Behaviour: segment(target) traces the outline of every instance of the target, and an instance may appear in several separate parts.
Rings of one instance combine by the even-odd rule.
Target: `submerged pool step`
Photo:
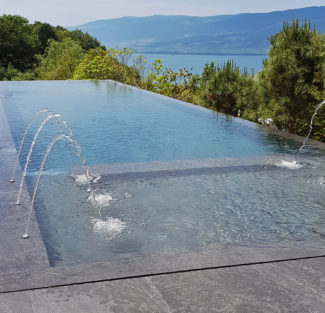
[[[157,178],[170,177],[180,177],[196,175],[215,175],[235,173],[239,174],[244,173],[254,172],[269,171],[280,170],[276,165],[242,165],[240,166],[209,167],[197,168],[173,170],[150,171],[144,172],[131,172],[111,174],[107,174],[101,175],[101,178],[99,182],[101,184],[112,181],[128,181],[149,180]]]
[[[280,155],[274,155],[270,156],[266,156],[239,158],[206,159],[202,160],[181,160],[162,162],[132,163],[120,164],[112,164],[96,166],[91,166],[91,172],[95,173],[101,176],[99,183],[104,183],[112,181],[126,181],[147,180],[166,177],[180,177],[196,175],[215,175],[237,173],[249,173],[280,170],[279,163],[284,160],[288,162],[292,162],[295,160],[291,157]],[[73,173],[82,173],[80,169],[75,169]]]

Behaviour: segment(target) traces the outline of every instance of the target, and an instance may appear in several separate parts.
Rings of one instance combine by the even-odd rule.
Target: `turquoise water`
[[[263,132],[256,124],[233,118],[229,118],[211,111],[154,94],[112,82],[66,81],[55,81],[53,82],[20,82],[2,83],[0,92],[17,149],[23,133],[32,114],[43,107],[62,114],[72,129],[77,140],[89,165],[177,160],[191,160],[213,158],[255,156],[295,152],[299,145],[295,142]],[[37,171],[41,157],[51,139],[59,131],[53,119],[42,131],[32,156],[29,173]],[[56,172],[67,170],[72,166],[69,151],[63,142],[58,142],[59,148],[53,150],[46,165],[46,169]],[[22,166],[32,138],[45,114],[41,114],[33,123],[21,158]]]
[[[34,112],[45,107],[62,114],[72,129],[92,172],[99,176],[91,184],[97,204],[90,196],[80,174],[80,161],[70,153],[69,147],[63,142],[58,142],[50,153],[38,190],[34,208],[51,265],[85,263],[156,254],[170,254],[186,250],[212,249],[217,246],[266,244],[286,241],[313,240],[325,237],[325,155],[324,150],[308,145],[301,155],[301,166],[297,167],[294,162],[300,143],[271,133],[267,129],[253,123],[229,117],[195,106],[109,81],[92,82],[88,81],[0,82],[0,96],[17,149],[28,121]],[[31,193],[35,184],[35,177],[45,150],[53,137],[59,131],[57,125],[52,121],[42,130],[33,152],[26,182]],[[33,123],[20,160],[23,167],[28,151],[28,147],[41,120],[41,115]]]
[[[162,64],[167,68],[171,68],[173,71],[177,71],[181,68],[185,68],[189,70],[194,74],[201,74],[203,69],[204,65],[208,63],[213,62],[217,65],[222,65],[229,60],[233,60],[236,64],[242,71],[245,67],[250,73],[255,73],[259,72],[262,68],[262,60],[266,58],[266,55],[194,55],[168,54],[143,54],[147,62],[146,65],[146,72],[148,72],[150,67],[152,67],[152,63],[158,58],[162,60]],[[135,56],[139,56],[136,53]]]

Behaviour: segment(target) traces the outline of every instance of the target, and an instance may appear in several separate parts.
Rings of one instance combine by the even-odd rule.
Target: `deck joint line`
[[[161,272],[145,274],[133,275],[127,276],[125,277],[111,278],[85,281],[62,284],[55,284],[47,286],[44,286],[13,290],[5,291],[0,291],[0,295],[3,294],[19,293],[20,292],[32,291],[48,289],[65,287],[81,285],[113,281],[142,278],[176,274],[195,272],[210,270],[216,270],[220,269],[250,266],[267,264],[287,262],[303,260],[308,260],[312,259],[325,258],[325,255],[317,255],[313,256],[290,258],[277,260],[263,261],[243,263],[238,264],[215,266],[198,268],[179,270]]]

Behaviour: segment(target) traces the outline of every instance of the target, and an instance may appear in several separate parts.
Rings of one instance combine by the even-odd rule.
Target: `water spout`
[[[24,134],[21,141],[18,153],[16,159],[12,175],[11,176],[10,182],[13,183],[14,183],[14,178],[19,159],[22,149],[25,139],[28,133],[28,132],[33,120],[41,113],[48,112],[50,112],[50,110],[46,108],[43,108],[33,114],[33,115],[29,121],[28,125],[25,130]]]
[[[299,162],[300,155],[302,151],[306,145],[308,141],[311,134],[313,125],[313,121],[315,117],[316,116],[318,111],[325,103],[325,101],[322,102],[318,104],[312,117],[310,123],[310,128],[308,134],[299,150],[298,149],[297,158],[297,162]]]
[[[60,116],[60,114],[55,114],[51,113],[45,118],[44,118],[37,131],[35,135],[31,144],[29,152],[27,156],[25,165],[21,180],[19,189],[16,202],[15,204],[18,205],[20,204],[20,199],[22,190],[24,183],[24,179],[26,175],[27,170],[32,152],[38,137],[42,129],[47,122],[51,119]]]
[[[72,131],[67,122],[63,119],[61,114],[56,113],[52,112],[45,118],[44,118],[39,127],[35,135],[31,144],[29,152],[27,156],[25,165],[21,180],[16,202],[15,204],[18,205],[20,204],[20,199],[25,177],[27,172],[27,170],[32,152],[35,145],[38,137],[42,129],[50,119],[55,118],[55,119],[59,125],[64,125],[68,132],[68,136],[72,139],[73,142],[76,142],[73,135]],[[81,157],[84,168],[86,169],[85,173],[88,183],[90,180],[89,168],[86,165],[85,159],[81,153],[81,149],[79,145],[75,145],[75,147],[78,151]],[[61,130],[61,134],[63,132],[62,128]],[[90,192],[90,188],[89,186],[89,190]]]
[[[53,138],[46,151],[44,154],[43,159],[40,166],[38,174],[33,193],[27,222],[24,235],[22,235],[22,238],[25,239],[29,238],[29,231],[31,216],[33,211],[34,203],[39,183],[42,172],[47,158],[52,149],[56,142],[60,140],[64,140],[68,142],[70,144],[72,144],[75,149],[76,154],[80,157],[82,162],[86,177],[89,175],[89,169],[85,162],[85,160],[81,152],[81,148],[80,147],[73,137],[68,136],[63,134],[60,134]],[[90,180],[88,180],[88,187],[90,191]]]
[[[64,131],[62,126],[64,126],[67,131],[69,136],[74,138],[72,131],[70,127],[67,122],[63,119],[61,115],[58,115],[56,113],[46,108],[43,108],[33,114],[33,115],[29,121],[28,125],[25,130],[23,137],[21,141],[18,153],[16,159],[12,175],[11,176],[10,182],[13,183],[15,182],[14,178],[16,171],[19,159],[22,149],[24,143],[29,130],[31,126],[32,121],[41,113],[47,112],[49,115],[54,114],[56,114],[54,117],[55,117],[56,121],[59,126],[61,134]]]

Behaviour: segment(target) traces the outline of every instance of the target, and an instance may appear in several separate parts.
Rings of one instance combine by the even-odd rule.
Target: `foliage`
[[[136,85],[138,84],[138,81],[140,77],[140,75],[136,68],[130,68],[128,65],[130,59],[134,53],[133,49],[132,48],[128,48],[118,49],[110,48],[107,52],[110,57],[116,60],[117,64],[119,64],[120,77],[117,80],[127,84]]]
[[[11,77],[11,80],[16,81],[32,80],[36,80],[38,78],[37,75],[34,70],[28,70],[23,72],[18,72],[14,75],[16,76]]]
[[[256,122],[260,118],[264,119],[271,118],[277,128],[290,131],[304,136],[308,133],[310,120],[318,104],[325,99],[325,35],[321,35],[305,21],[301,26],[297,20],[291,24],[285,23],[282,31],[271,38],[271,46],[268,59],[263,61],[263,69],[257,76],[251,75],[244,69],[243,73],[231,60],[220,66],[215,66],[214,63],[206,64],[201,75],[200,79],[184,69],[177,72],[164,68],[161,60],[157,59],[153,64],[153,68],[143,80],[142,87],[165,95],[205,106],[224,113],[236,116],[240,112],[242,117]],[[325,141],[325,105],[319,112],[314,121],[313,139]]]
[[[76,69],[73,78],[81,80],[84,79],[112,79],[116,78],[116,74],[114,72],[114,65],[115,61],[112,57],[108,56],[106,51],[101,48],[97,48],[95,49],[91,49],[86,53]]]
[[[8,81],[6,80],[11,80],[18,75],[19,71],[15,68],[13,66],[10,62],[7,67],[0,67],[0,76],[1,80]]]
[[[9,64],[18,70],[21,71],[32,68],[35,60],[34,57],[34,48],[36,44],[36,37],[33,35],[31,26],[28,23],[27,19],[17,15],[2,15],[0,18],[0,66],[7,68]],[[3,75],[0,79],[4,79]]]
[[[49,42],[50,39],[54,40],[58,40],[58,36],[55,27],[54,27],[47,23],[43,23],[36,21],[32,26],[32,30],[33,34],[35,34],[38,40],[36,44],[35,51],[35,53],[39,54],[43,54],[48,46]]]
[[[325,142],[325,105],[323,105],[321,109],[318,112],[315,118],[313,123],[313,127],[312,138],[315,140]]]
[[[302,135],[306,135],[309,129],[309,122],[316,107],[325,97],[325,40],[324,35],[320,35],[316,30],[311,28],[310,23],[304,22],[300,27],[298,19],[291,24],[285,23],[282,31],[271,38],[271,47],[269,51],[269,58],[264,61],[263,68],[259,75],[259,83],[263,104],[259,109],[261,115],[266,112],[269,116],[273,118],[275,124],[278,128]],[[322,127],[325,128],[325,119],[323,119]]]
[[[72,77],[74,69],[80,60],[83,52],[100,46],[99,41],[90,35],[79,30],[69,31],[60,26],[54,27],[47,23],[36,22],[30,25],[26,18],[16,15],[2,15],[0,18],[0,80],[33,79],[67,79]]]
[[[67,36],[68,36],[80,45],[84,51],[89,51],[90,49],[94,49],[100,47],[103,49],[105,49],[96,38],[93,37],[87,33],[85,33],[78,29],[77,29],[70,32],[67,32]]]
[[[143,56],[144,55],[139,55],[138,57],[134,59],[133,63],[133,67],[137,72],[140,76],[141,80],[144,80],[145,74],[146,65],[147,61],[146,60]],[[141,81],[137,83],[141,86],[142,82]]]
[[[61,26],[56,26],[55,29],[58,38],[57,41],[62,41],[67,38],[71,39],[80,45],[84,51],[85,52],[90,50],[96,48],[100,47],[105,50],[105,47],[100,45],[100,42],[94,37],[87,33],[85,33],[78,29],[71,31],[70,31],[66,29]]]
[[[76,79],[110,79],[130,84],[135,84],[136,79],[139,75],[135,69],[129,67],[125,64],[120,63],[117,59],[117,55],[119,55],[119,51],[115,50],[106,51],[101,48],[95,48],[97,49],[92,49],[87,52],[76,69],[73,78]]]
[[[81,59],[83,55],[83,51],[80,45],[71,39],[66,37],[62,42],[51,40],[48,48],[47,48],[44,56],[39,56],[39,65],[36,71],[40,79],[50,80],[71,79],[73,76],[75,70]]]
[[[228,61],[222,66],[215,66],[213,62],[205,65],[201,76],[200,87],[202,105],[224,113],[236,116],[240,109],[240,112],[244,112],[247,107],[253,108],[256,101],[253,91],[255,90],[255,83],[252,76],[249,75],[245,69],[243,73],[241,73],[239,68],[232,61]]]
[[[198,76],[193,74],[185,69],[180,69],[179,72],[175,72],[172,70],[164,67],[161,59],[156,59],[153,63],[153,69],[149,71],[144,81],[143,86],[145,89],[178,99],[194,103],[198,103],[197,93],[198,89]]]
[[[109,48],[107,51],[108,55],[115,59],[120,63],[124,65],[127,65],[131,57],[134,53],[133,49],[131,48],[125,48],[119,49]]]

